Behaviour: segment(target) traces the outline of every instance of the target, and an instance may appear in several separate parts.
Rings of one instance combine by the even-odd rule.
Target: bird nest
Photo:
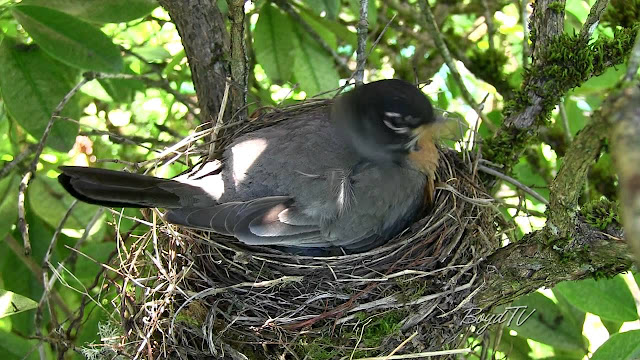
[[[306,257],[287,254],[272,249],[243,246],[233,239],[212,233],[184,229],[157,221],[145,236],[122,240],[120,262],[111,266],[119,267],[118,297],[112,301],[121,320],[117,326],[123,333],[105,343],[103,350],[126,357],[199,359],[220,357],[232,359],[327,359],[350,358],[466,347],[462,319],[465,309],[481,282],[477,275],[481,260],[498,247],[496,211],[475,174],[475,164],[467,152],[442,150],[433,207],[410,227],[383,246],[364,253],[333,257]],[[312,107],[327,106],[327,102],[322,101],[265,112],[224,139],[226,143],[239,134],[294,117]]]

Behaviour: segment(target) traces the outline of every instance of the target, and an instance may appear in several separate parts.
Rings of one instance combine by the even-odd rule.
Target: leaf
[[[586,125],[587,119],[584,113],[584,110],[580,109],[577,104],[573,99],[569,98],[565,102],[565,107],[570,129],[572,136],[576,136],[577,133]],[[559,117],[557,121],[562,121]],[[560,114],[557,115],[560,116]]]
[[[42,6],[61,11],[70,15],[76,16],[93,22],[110,23],[116,23],[129,21],[140,18],[148,14],[159,5],[155,0],[24,0],[22,4]]]
[[[0,46],[0,89],[4,103],[12,117],[30,134],[36,138],[40,139],[53,111],[66,94],[72,89],[76,71],[54,60],[37,47],[17,45],[14,39],[5,37]],[[66,152],[73,146],[78,130],[78,124],[62,120],[58,120],[54,124],[46,144],[57,150]],[[61,114],[71,118],[78,118],[79,110],[75,100],[71,99]]]
[[[19,5],[12,8],[13,15],[27,31],[32,38],[49,54],[63,62],[76,67],[100,72],[113,73],[121,72],[123,68],[123,61],[118,48],[108,36],[88,23],[65,13],[55,10],[39,6]]]
[[[605,319],[600,319],[610,335],[612,335],[619,332],[619,331],[623,324],[623,322],[619,322]]]
[[[513,303],[513,306],[526,306],[524,314],[521,318],[524,319],[529,313],[535,309],[535,312],[525,321],[519,325],[514,321],[507,327],[516,331],[519,335],[554,347],[566,351],[580,351],[585,355],[587,350],[586,341],[582,334],[582,328],[569,321],[562,311],[561,308],[550,299],[540,293],[537,292],[520,298]]]
[[[313,96],[326,91],[334,89],[339,85],[339,76],[335,68],[333,59],[299,26],[295,26],[294,31],[297,42],[294,55],[295,61],[293,70],[295,78],[300,85],[301,89],[305,91],[308,96]],[[329,94],[324,94],[323,97],[331,96]]]
[[[37,302],[27,297],[6,290],[0,289],[0,318],[10,316],[22,312],[34,309],[38,306]]]
[[[285,82],[290,80],[292,73],[294,61],[293,53],[295,45],[292,33],[292,24],[289,18],[272,4],[266,4],[261,10],[254,31],[254,43],[256,59],[272,82]]]
[[[614,334],[602,345],[598,348],[591,358],[591,360],[607,360],[611,359],[622,360],[631,360],[640,358],[640,338],[640,330],[626,331],[628,332]]]
[[[521,157],[519,163],[514,166],[513,173],[516,175],[515,178],[519,179],[523,184],[533,188],[542,196],[546,199],[550,198],[549,197],[549,192],[548,185],[544,178],[540,175],[540,171],[532,166],[524,157]],[[526,197],[536,204],[540,202],[527,194]]]
[[[74,200],[59,184],[56,180],[43,176],[39,176],[32,181],[28,189],[28,200],[33,211],[48,224],[55,229],[63,217]],[[72,211],[64,226],[65,228],[84,229],[97,210],[97,206],[79,202]]]
[[[31,360],[35,360],[39,359],[38,352],[33,350],[38,344],[38,340],[28,340],[12,332],[1,329],[0,332],[0,351],[3,355],[3,359],[8,360],[18,360],[22,359]],[[30,354],[29,357],[25,355]]]
[[[0,179],[0,238],[3,238],[11,229],[11,228],[17,219],[17,210],[18,190],[20,179],[16,174],[8,174],[10,175]]]
[[[326,18],[333,20],[337,19],[339,12],[340,0],[306,0],[305,3],[318,14],[322,13],[323,11],[326,12]]]
[[[559,283],[555,288],[570,302],[575,306],[583,311],[592,313],[606,319],[623,322],[628,321],[633,321],[638,319],[635,303],[631,293],[623,278],[619,275],[609,279],[601,279],[597,281],[592,279],[588,279],[574,282],[570,281]]]
[[[509,331],[505,329],[503,332],[500,342],[497,349],[505,354],[507,359],[512,360],[526,360],[530,359],[529,353],[531,352],[531,348],[528,343],[526,338],[519,336],[514,336],[510,335]]]

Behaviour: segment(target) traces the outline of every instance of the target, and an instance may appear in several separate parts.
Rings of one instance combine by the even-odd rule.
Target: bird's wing
[[[244,202],[231,202],[204,208],[191,208],[173,209],[167,212],[166,217],[167,221],[185,226],[215,231],[219,233],[236,237],[240,241],[249,245],[263,245],[321,247],[330,246],[321,234],[320,225],[317,220],[305,214],[296,207],[295,202],[291,197],[283,196],[270,196]]]

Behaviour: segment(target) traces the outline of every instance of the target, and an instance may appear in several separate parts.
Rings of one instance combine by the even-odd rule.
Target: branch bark
[[[180,35],[191,70],[200,108],[200,119],[202,123],[213,123],[221,106],[225,87],[225,81],[229,75],[229,65],[224,56],[229,52],[229,35],[226,28],[223,17],[215,2],[208,0],[159,0],[160,5],[168,11]]]
[[[640,89],[637,83],[623,89],[613,97],[613,106],[604,117],[611,127],[610,140],[612,144],[612,154],[619,178],[619,187],[622,210],[622,218],[625,228],[625,238],[636,255],[636,259],[640,260],[640,169],[638,165],[640,161],[640,112],[638,105],[640,101]]]

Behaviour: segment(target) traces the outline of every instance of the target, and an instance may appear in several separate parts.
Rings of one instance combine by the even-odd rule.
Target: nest
[[[122,243],[121,263],[111,265],[120,269],[119,297],[113,301],[123,323],[117,325],[124,332],[102,350],[128,357],[199,359],[209,358],[252,359],[274,358],[283,359],[350,358],[466,347],[465,329],[461,325],[463,311],[481,282],[477,275],[480,261],[499,246],[495,207],[489,206],[491,199],[477,180],[469,153],[442,149],[433,208],[409,228],[383,246],[365,253],[334,257],[305,257],[286,254],[272,249],[243,246],[233,239],[211,233],[195,231],[157,222],[146,235]],[[225,138],[226,143],[238,134],[288,119],[310,107],[327,106],[327,102],[322,101],[266,112]]]

